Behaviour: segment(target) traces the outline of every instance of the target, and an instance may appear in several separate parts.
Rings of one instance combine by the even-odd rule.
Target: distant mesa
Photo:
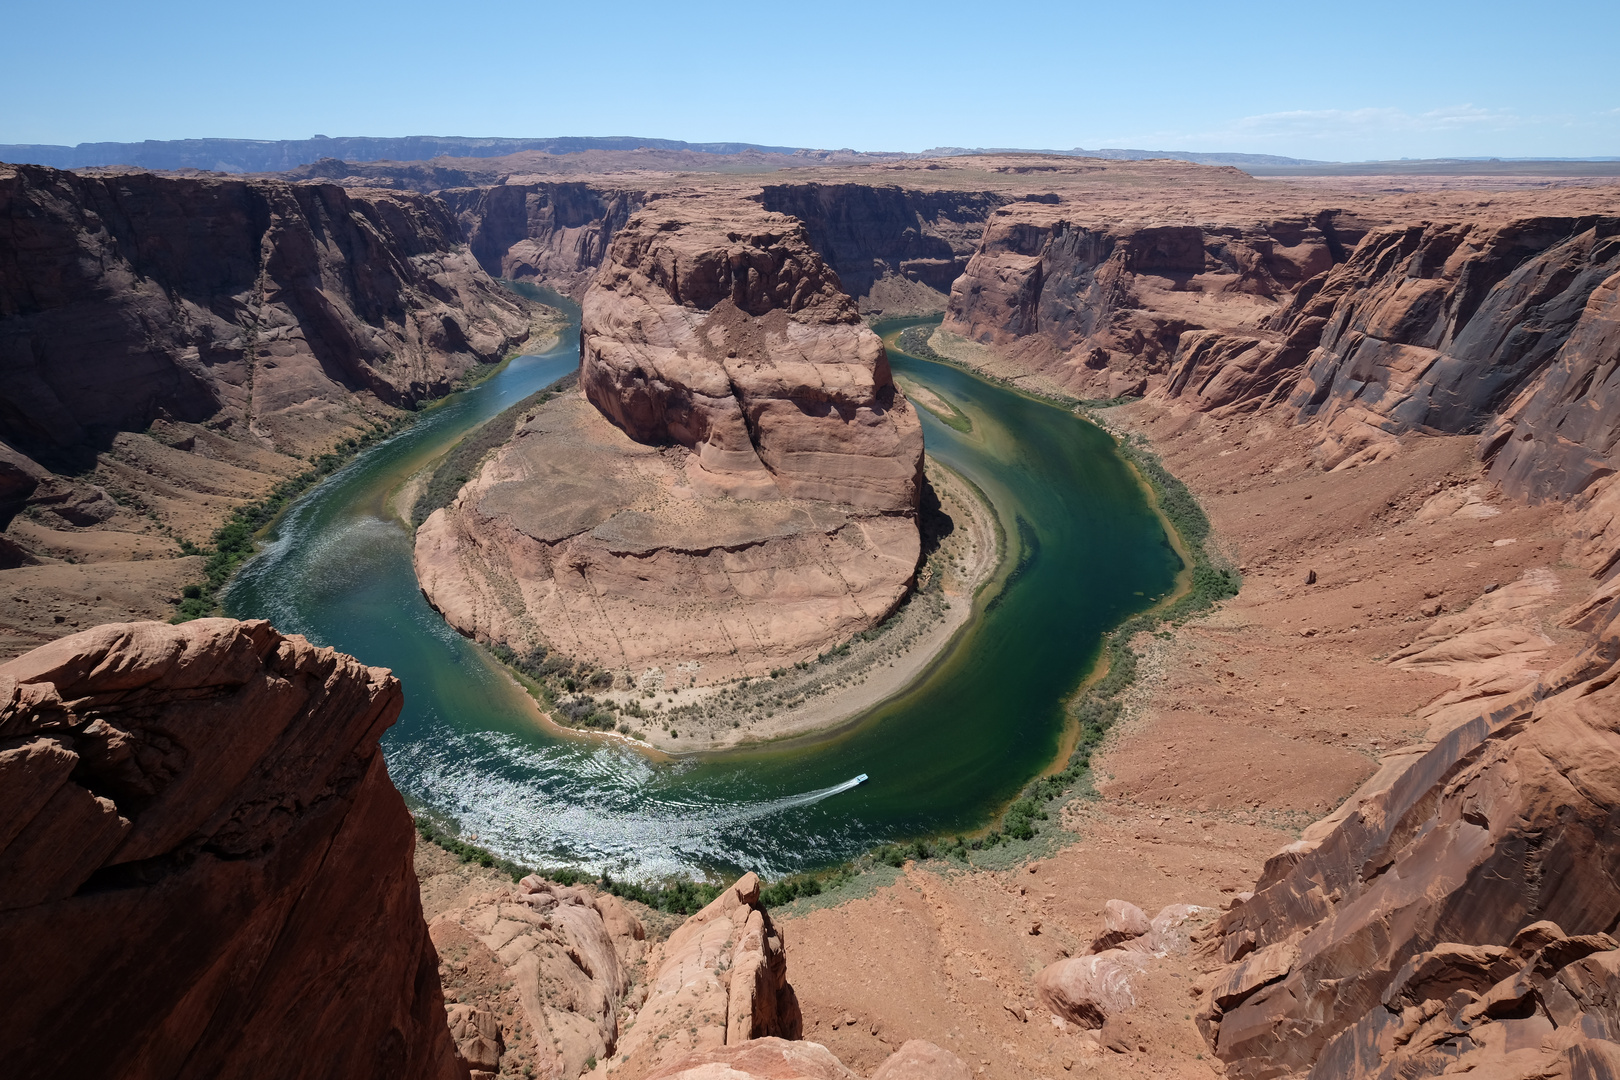
[[[798,148],[734,142],[702,143],[635,137],[476,138],[451,136],[363,137],[330,138],[320,134],[304,140],[196,139],[81,143],[76,145],[30,144],[0,145],[0,161],[45,165],[58,168],[84,168],[121,165],[160,170],[191,169],[231,172],[276,172],[334,157],[352,161],[423,161],[441,157],[492,158],[527,151],[563,154],[594,150],[676,150],[729,155],[748,153],[793,154]]]

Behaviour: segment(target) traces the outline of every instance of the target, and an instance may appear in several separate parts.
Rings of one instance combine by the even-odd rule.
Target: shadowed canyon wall
[[[999,348],[1026,369],[1043,373],[1059,385],[1081,395],[1107,397],[1142,392],[1147,377],[1164,374],[1184,332],[1212,327],[1257,326],[1279,300],[1344,257],[1366,229],[1353,215],[1328,209],[1275,220],[1202,225],[1086,218],[1082,208],[1055,200],[1014,202],[993,212],[979,247],[953,287],[943,329],[970,341]]]
[[[387,672],[277,633],[265,623],[207,619],[179,626],[151,623],[110,624],[53,643],[0,667],[0,953],[0,995],[8,1004],[0,1047],[11,1076],[215,1077],[225,1075],[451,1078],[465,1075],[446,1028],[435,953],[423,921],[412,860],[415,830],[378,749],[378,738],[400,713],[402,688]]]
[[[436,199],[402,193],[355,194],[334,186],[151,176],[88,177],[42,168],[11,166],[0,169],[0,377],[8,386],[0,405],[0,436],[22,449],[48,452],[95,442],[113,430],[141,430],[156,418],[244,427],[275,447],[308,453],[355,425],[350,399],[356,392],[399,407],[442,393],[476,363],[496,360],[527,334],[531,319],[526,303],[501,291],[462,248],[459,225]]]
[[[940,295],[932,300],[941,304],[977,246],[990,211],[1008,200],[995,192],[909,190],[892,185],[808,183],[764,186],[759,200],[765,209],[799,218],[805,225],[810,243],[839,277],[844,289],[866,308],[879,306],[884,292],[873,293],[880,282],[918,284]],[[930,303],[928,296],[918,296],[915,302]]]
[[[581,298],[607,252],[613,236],[645,201],[645,193],[624,189],[607,189],[582,183],[536,183],[442,190],[435,193],[458,216],[473,254],[492,277],[538,281],[576,300]]]

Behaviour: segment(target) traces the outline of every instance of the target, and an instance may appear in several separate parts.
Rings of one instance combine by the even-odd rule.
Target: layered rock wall
[[[208,619],[177,626],[154,623],[112,624],[59,640],[0,668],[0,995],[8,1004],[0,1045],[8,1073],[19,1076],[212,1077],[238,1075],[452,1078],[465,1075],[446,1028],[435,953],[423,921],[412,860],[414,829],[376,743],[402,706],[400,684],[386,672],[273,631],[266,623]]]
[[[1332,209],[1250,224],[1186,224],[1163,221],[1089,220],[1077,207],[1027,199],[994,211],[980,245],[952,290],[943,330],[971,341],[1000,348],[1074,392],[1093,393],[1126,376],[1137,393],[1147,376],[1165,373],[1184,331],[1257,327],[1299,286],[1345,257],[1366,228],[1352,216]]]
[[[441,190],[434,193],[458,216],[473,254],[492,277],[537,281],[577,300],[581,298],[606,255],[613,236],[648,197],[641,191],[581,183],[512,183],[495,186]]]
[[[1491,461],[1489,476],[1514,496],[1534,500],[1567,498],[1585,493],[1597,483],[1620,471],[1620,273],[1619,269],[1590,292],[1578,320],[1551,363],[1522,390],[1482,436],[1481,455]],[[1614,265],[1620,241],[1610,241],[1616,250],[1598,265]]]
[[[1302,419],[1322,421],[1330,436],[1321,462],[1330,468],[1407,430],[1474,433],[1548,367],[1582,319],[1593,291],[1620,269],[1620,217],[1522,219],[1502,224],[1435,224],[1388,228],[1371,234],[1347,263],[1333,272],[1290,330],[1301,331],[1317,317],[1326,321],[1290,401]]]
[[[927,191],[907,189],[897,185],[808,183],[765,185],[759,199],[768,211],[790,215],[804,222],[810,243],[839,277],[844,288],[865,307],[873,306],[874,285],[886,278],[920,284],[945,298],[977,247],[990,211],[1007,201],[1007,197],[990,191]]]
[[[1314,423],[1323,433],[1315,461],[1323,468],[1353,467],[1394,453],[1398,437],[1411,430],[1454,435],[1484,431],[1481,456],[1499,456],[1491,474],[1520,496],[1570,496],[1607,473],[1615,435],[1602,404],[1615,347],[1612,280],[1620,266],[1620,218],[1590,216],[1416,224],[1381,228],[1370,233],[1346,262],[1300,286],[1282,308],[1253,330],[1188,332],[1178,342],[1164,394],[1204,411],[1229,412],[1287,402],[1299,423]]]
[[[362,398],[403,407],[444,391],[474,364],[497,360],[528,333],[533,315],[524,302],[501,291],[462,246],[461,228],[441,203],[429,197],[267,181],[165,178],[142,174],[92,177],[28,166],[0,166],[0,432],[0,438],[36,456],[102,443],[116,430],[142,430],[156,418],[210,423],[220,429],[245,428],[276,447],[304,455],[365,424]]]
[[[721,487],[773,487],[782,495],[895,512],[914,512],[920,495],[922,438],[919,422],[893,383],[882,343],[864,324],[839,280],[811,247],[803,225],[791,218],[733,207],[664,206],[644,213],[616,237],[610,257],[583,302],[581,382],[588,399],[633,439],[642,442],[676,442],[694,451],[699,468]]]

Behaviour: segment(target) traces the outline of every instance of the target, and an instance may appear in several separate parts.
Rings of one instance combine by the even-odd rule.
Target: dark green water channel
[[[1055,757],[1064,727],[1063,700],[1078,685],[1107,629],[1169,591],[1180,566],[1138,484],[1104,433],[1066,412],[951,367],[890,351],[895,372],[953,402],[973,423],[960,433],[921,409],[927,453],[973,480],[989,497],[1006,527],[1010,558],[954,647],[920,683],[835,736],[818,742],[656,763],[620,743],[551,736],[537,724],[533,704],[493,661],[446,626],[420,595],[412,573],[410,536],[384,509],[388,492],[478,424],[575,367],[577,328],[569,327],[551,353],[516,360],[490,380],[449,399],[400,436],[369,450],[294,505],[227,593],[226,608],[235,617],[258,617],[396,672],[407,691],[404,714],[383,741],[394,781],[409,796],[458,819],[465,834],[517,861],[539,865],[575,864],[635,875],[755,869],[773,875],[840,861],[887,840],[968,831],[982,825]],[[863,771],[872,779],[854,790],[827,792]],[[886,336],[908,324],[878,326]]]

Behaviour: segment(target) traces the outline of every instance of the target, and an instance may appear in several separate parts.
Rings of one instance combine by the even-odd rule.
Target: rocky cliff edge
[[[465,1077],[446,1027],[435,952],[423,921],[412,860],[414,829],[378,750],[378,738],[399,714],[400,684],[388,673],[255,622],[205,619],[178,626],[155,623],[113,624],[64,638],[0,666],[0,998],[8,1003],[0,1050],[11,1076],[230,1077]]]

